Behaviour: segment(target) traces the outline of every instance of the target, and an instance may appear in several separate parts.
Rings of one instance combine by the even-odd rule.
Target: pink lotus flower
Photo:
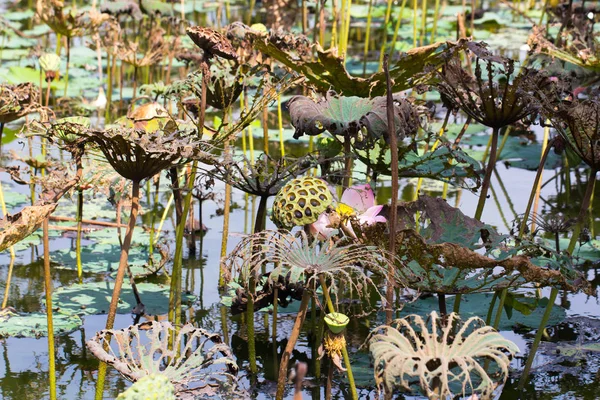
[[[344,205],[354,210],[354,214],[361,225],[371,225],[378,222],[385,222],[387,221],[385,217],[379,215],[383,207],[382,205],[376,206],[373,192],[371,188],[368,184],[363,184],[361,185],[355,185],[345,190],[340,201],[340,205]]]
[[[375,205],[375,199],[371,187],[367,184],[360,185],[355,185],[345,190],[336,208],[336,216],[334,217],[326,212],[322,213],[316,222],[310,225],[310,231],[321,239],[326,238],[335,233],[335,229],[340,225],[340,218],[343,225],[342,230],[351,236],[356,237],[349,220],[355,217],[360,225],[371,225],[380,222],[387,222],[386,218],[379,215],[383,207],[380,205]]]

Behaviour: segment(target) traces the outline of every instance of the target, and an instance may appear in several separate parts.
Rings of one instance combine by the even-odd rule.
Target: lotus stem
[[[159,199],[159,195],[160,179],[161,175],[159,174],[156,180],[155,185],[155,189],[153,205],[153,210],[151,218],[150,228],[149,249],[149,263],[152,263],[152,259],[154,248],[155,237],[156,233],[155,222],[156,216],[156,212],[155,208],[158,203]],[[202,227],[201,222],[199,227]]]
[[[82,282],[82,271],[81,248],[82,226],[83,202],[83,189],[79,188],[78,190],[77,205],[77,212],[76,216],[77,220],[77,225],[76,248],[76,258],[77,272],[78,278],[80,285]]]
[[[346,190],[350,186],[352,177],[352,170],[353,164],[352,151],[350,139],[349,135],[344,135],[344,147],[345,165],[343,182],[343,186]]]
[[[222,260],[227,254],[227,248],[229,232],[230,213],[231,199],[231,185],[227,184],[225,186],[224,213],[222,238],[221,245],[221,251],[220,255]],[[224,277],[222,274],[223,269],[220,267],[219,280],[219,286],[224,288],[225,284]],[[225,155],[230,151],[228,141],[225,145]]]
[[[249,281],[249,289],[247,299],[246,319],[248,343],[249,365],[251,374],[255,375],[258,371],[256,360],[256,348],[255,335],[254,312],[254,295],[256,291],[256,285],[255,278],[251,277]]]
[[[4,122],[0,122],[0,155],[2,151],[2,144],[3,132],[5,123]]]
[[[395,265],[396,241],[397,205],[399,186],[398,188],[399,173],[398,148],[394,116],[394,110],[391,80],[388,63],[389,57],[386,53],[383,64],[387,83],[387,108],[388,136],[390,145],[391,159],[391,198],[389,222],[389,246],[390,268],[387,279],[386,296],[386,323],[390,324],[393,317],[393,313],[392,308],[394,292],[394,268],[391,266]]]
[[[70,36],[66,36],[66,47],[67,57],[66,64],[65,83],[65,87],[64,96],[67,97],[68,88],[69,80],[69,74],[70,58],[71,38]]]
[[[253,233],[258,233],[264,231],[266,228],[266,219],[268,208],[267,206],[268,198],[267,196],[261,196],[260,199],[256,216]]]
[[[437,294],[438,300],[438,305],[441,316],[445,317],[447,314],[447,307],[445,295],[444,293],[439,293]]]
[[[492,298],[485,321],[486,325],[491,325],[491,321],[494,308],[496,301],[498,297],[498,291],[495,291]]]
[[[331,43],[330,47],[335,49],[337,42],[337,35],[338,37],[337,31],[338,17],[339,19],[338,11],[338,7],[337,0],[332,0],[332,24],[331,39]]]
[[[475,215],[475,219],[480,220],[485,206],[487,195],[489,189],[492,172],[495,166],[496,161],[497,157],[497,152],[499,129],[494,127],[491,139],[491,147],[489,160],[487,165],[486,170],[476,211]]]
[[[518,390],[522,390],[526,382],[533,363],[534,358],[542,338],[545,328],[550,317],[553,306],[559,292],[557,288],[553,287],[551,291],[550,297],[543,316],[537,331],[528,356],[523,372],[519,381]]]
[[[287,379],[287,372],[290,356],[295,346],[300,334],[300,331],[306,317],[308,307],[308,303],[311,297],[310,292],[306,287],[303,292],[299,310],[297,314],[296,319],[285,349],[282,355],[279,368],[277,387],[276,400],[283,400],[284,396],[285,387]]]
[[[340,17],[340,30],[338,40],[338,55],[344,59],[345,59],[344,37],[345,35],[345,24],[346,20],[345,13],[346,15],[347,4],[348,0],[341,0]]]
[[[391,13],[393,4],[393,0],[388,0],[387,5],[385,17],[383,27],[383,33],[382,46],[380,52],[378,72],[382,71],[384,60],[384,54],[386,53],[387,35],[387,29],[390,18]]]
[[[533,204],[535,200],[539,195],[541,180],[545,162],[546,162],[550,149],[552,148],[554,143],[554,138],[547,143],[543,149],[543,151],[532,189],[525,212],[522,217],[521,223],[519,231],[519,238],[523,237],[529,216]]]
[[[435,3],[433,25],[431,35],[431,43],[435,43],[436,36],[437,30],[437,24],[439,15],[440,1],[441,0],[435,0]]]
[[[503,288],[500,294],[500,298],[494,322],[493,327],[497,330],[499,326],[502,314],[503,309],[505,302],[508,290],[507,288]]]
[[[125,273],[127,268],[128,256],[139,210],[139,205],[140,181],[133,181],[132,190],[131,211],[126,233],[121,251],[120,260],[110,305],[105,329],[112,329],[114,325],[118,304]]]
[[[183,243],[186,220],[191,207],[192,191],[195,179],[197,167],[197,161],[194,161],[191,170],[187,185],[187,193],[184,202],[184,206],[181,219],[176,228],[176,246],[173,261],[173,266],[170,289],[169,302],[169,320],[175,325],[179,325],[181,321],[181,292],[182,274],[183,252]]]
[[[49,232],[48,222],[47,217],[43,222],[44,271],[44,282],[46,302],[46,308],[48,335],[48,356],[49,382],[50,400],[56,400],[57,396],[56,389],[56,370],[55,349],[55,345],[53,323],[52,294],[52,287],[50,265]]]
[[[426,31],[427,9],[427,0],[422,0],[421,19],[421,25],[419,41],[419,45],[422,46],[424,45],[424,39],[426,35]]]
[[[398,15],[394,30],[394,32],[391,44],[389,53],[391,57],[395,49],[396,41],[397,43],[398,33],[400,28],[402,24],[402,19],[405,8],[407,1],[408,0],[403,0]]]
[[[373,0],[369,0],[368,9],[367,22],[366,29],[364,46],[363,61],[363,77],[366,76],[366,71],[368,56],[370,42],[370,38],[372,19],[372,12]]]
[[[105,123],[110,122],[111,108],[112,95],[113,83],[113,75],[114,71],[113,70],[116,56],[114,54],[111,58],[111,53],[107,51],[107,89],[106,98],[107,100],[105,108]]]
[[[559,291],[559,288],[553,287],[551,291],[550,297],[540,325],[538,329],[522,374],[520,379],[518,388],[521,390],[525,384],[530,371],[540,342],[546,326]],[[584,223],[585,212],[588,212],[591,206],[591,200],[595,185],[597,170],[592,168],[590,172],[588,182],[578,217],[578,220],[570,241],[569,246],[567,250],[569,254],[572,254],[579,238],[579,234]]]
[[[2,304],[2,309],[6,308],[7,306],[11,281],[13,270],[15,259],[15,258],[14,254],[11,254],[8,273],[7,272],[7,277],[5,285],[5,290],[3,299]]]
[[[348,380],[350,385],[351,395],[353,400],[358,400],[358,396],[352,370],[348,352],[346,346],[343,346],[342,353],[346,369]],[[323,275],[319,275],[320,284],[326,301],[327,307],[330,313],[335,313],[336,311],[332,302],[327,285],[325,279]]]
[[[268,122],[268,108],[264,107],[262,111],[262,117],[263,139],[263,151],[265,155],[269,155],[269,143]]]
[[[7,214],[7,209],[4,196],[2,184],[0,181],[0,206],[2,211],[3,217],[6,217],[8,213]],[[15,253],[14,248],[13,246],[10,246],[9,251],[10,251],[11,259],[15,257]],[[9,282],[8,281],[7,284],[7,288],[9,284]],[[5,307],[4,305],[3,308]]]
[[[274,288],[273,299],[273,315],[272,334],[272,338],[274,346],[276,346],[277,333],[278,307],[278,288],[276,287]]]
[[[281,100],[281,95],[278,95],[277,100],[277,114],[278,118],[279,138],[280,150],[281,154],[281,158],[284,159],[285,157],[285,150],[284,146],[283,129],[282,113]]]
[[[417,44],[418,20],[417,14],[418,8],[418,0],[413,0],[413,47],[417,48]]]
[[[125,227],[128,225],[123,224],[119,224],[112,222],[92,220],[86,219],[82,219],[82,223],[88,225],[94,225],[108,227]],[[73,222],[77,222],[77,218],[61,216],[56,216],[52,215],[48,217],[50,221],[55,221],[66,222],[64,221]]]

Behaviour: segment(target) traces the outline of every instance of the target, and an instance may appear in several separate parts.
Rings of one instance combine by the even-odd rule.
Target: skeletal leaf
[[[176,392],[191,390],[206,395],[219,395],[220,391],[235,390],[237,367],[229,347],[221,340],[220,336],[195,327],[189,324],[176,328],[166,321],[150,321],[119,330],[102,330],[86,343],[87,347],[99,360],[112,366],[123,375],[134,382],[150,375],[161,375],[167,377],[174,386]]]
[[[456,313],[450,314],[446,320],[440,319],[435,311],[430,314],[428,325],[420,315],[412,315],[393,321],[391,325],[383,325],[372,331],[369,341],[369,348],[375,364],[375,379],[379,388],[390,395],[399,387],[409,391],[419,387],[429,399],[445,399],[449,396],[476,394],[484,398],[490,398],[498,384],[504,382],[507,378],[510,358],[506,353],[513,357],[519,350],[516,345],[502,336],[478,317],[472,317],[463,324]],[[483,368],[486,361],[491,364],[487,367]]]

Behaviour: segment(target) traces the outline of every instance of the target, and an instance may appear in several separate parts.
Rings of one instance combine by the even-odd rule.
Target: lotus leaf
[[[410,287],[424,291],[451,294],[493,291],[500,288],[521,286],[527,283],[535,282],[541,285],[558,286],[571,291],[582,290],[591,292],[591,288],[580,273],[576,272],[569,257],[563,254],[558,254],[551,249],[524,241],[518,246],[512,245],[492,227],[472,218],[465,216],[459,209],[449,206],[444,199],[421,196],[417,201],[404,203],[398,205],[398,230],[396,234],[398,253],[407,264],[397,270],[403,281],[407,281]],[[387,243],[387,237],[382,227],[375,225],[365,229],[368,243]],[[417,225],[413,216],[418,213],[421,221],[427,221],[426,226]],[[485,249],[485,253],[481,254],[480,249]]]
[[[510,331],[523,328],[530,329],[537,329],[539,326],[545,311],[545,306],[547,302],[546,298],[540,299],[530,296],[523,296],[515,293],[509,292],[507,296],[507,301],[511,296],[516,296],[519,300],[526,307],[526,311],[522,308],[523,313],[516,306],[510,316],[506,306],[502,314],[498,328],[500,331]],[[460,314],[462,318],[479,317],[487,315],[489,309],[494,295],[490,293],[474,293],[462,295],[460,306]],[[416,302],[405,305],[403,312],[425,316],[433,309],[437,309],[439,305],[437,297],[431,296],[426,297],[422,297]],[[552,309],[547,326],[551,326],[561,323],[566,317],[567,311],[556,304]],[[454,307],[455,296],[446,296],[446,307],[450,310]],[[496,299],[494,310],[494,318],[498,303]],[[380,321],[384,321],[382,315]]]
[[[37,338],[47,336],[48,332],[47,325],[47,317],[45,313],[33,313],[29,314],[22,314],[14,315],[0,321],[0,337],[4,338],[9,337],[33,337]],[[81,320],[77,315],[66,315],[58,313],[54,313],[53,318],[53,326],[55,334],[66,333],[73,331],[83,324]]]
[[[76,315],[85,315],[104,314],[108,311],[114,284],[113,282],[90,282],[92,283],[79,284],[57,288],[52,295],[53,306],[58,308],[61,312]],[[168,313],[169,299],[169,287],[150,283],[140,283],[136,285],[143,303],[144,303],[146,315],[162,315]],[[117,312],[125,314],[130,313],[137,304],[130,284],[126,282],[123,285]],[[195,295],[183,294],[182,303],[195,300]],[[182,307],[187,307],[183,303]]]
[[[328,91],[325,98],[316,103],[308,97],[302,96],[296,96],[291,99],[288,105],[292,122],[296,130],[293,138],[297,138],[305,134],[313,136],[327,131],[336,136],[355,137],[364,127],[371,142],[388,136],[386,97],[382,96],[371,98],[337,96]],[[401,140],[406,136],[415,133],[419,126],[418,116],[410,103],[406,100],[399,96],[395,96],[394,117],[397,137]]]
[[[0,220],[0,251],[3,251],[30,235],[39,228],[43,221],[53,212],[57,205],[55,202],[47,205],[38,205],[25,207],[19,212],[13,215],[9,215]]]
[[[248,30],[248,34],[254,37],[254,45],[257,50],[279,61],[292,70],[302,75],[320,91],[324,93],[333,88],[337,91],[347,96],[357,96],[361,97],[378,96],[385,94],[386,81],[385,74],[381,72],[366,78],[352,77],[345,68],[344,59],[338,56],[335,49],[325,51],[316,43],[312,49],[298,49],[307,44],[296,44],[303,41],[299,38],[292,40],[291,49],[301,53],[312,54],[310,50],[314,49],[317,55],[317,61],[310,61],[295,54],[285,47],[290,45],[289,41],[281,40],[276,34],[269,36],[259,32]],[[439,42],[426,46],[418,47],[401,54],[400,60],[390,68],[390,74],[394,83],[393,92],[403,91],[428,80],[429,74],[422,75],[415,79],[416,74],[423,71],[426,65],[439,66],[444,62],[443,51],[449,46],[445,43]]]

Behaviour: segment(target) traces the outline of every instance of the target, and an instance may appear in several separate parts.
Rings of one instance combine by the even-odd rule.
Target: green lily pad
[[[85,273],[108,273],[115,274],[118,268],[121,250],[119,245],[100,244],[90,246],[86,246],[82,247],[81,255],[82,259],[82,268]],[[76,252],[71,249],[61,249],[51,253],[51,260],[59,264],[57,268],[75,270],[76,268]],[[140,247],[134,247],[130,249],[128,261],[131,268],[134,266],[143,268],[148,259],[147,249]]]
[[[542,317],[545,311],[545,307],[538,306],[527,315],[517,312],[512,312],[512,318],[509,318],[504,310],[500,321],[499,330],[512,330],[516,327],[524,327],[536,329],[539,327]],[[475,294],[463,295],[461,300],[460,311],[461,318],[465,320],[473,316],[477,316],[484,319],[486,318],[493,294],[489,293],[483,294]],[[427,298],[421,298],[417,301],[406,305],[402,310],[403,314],[418,314],[424,316],[429,315],[430,311],[438,309],[438,301],[437,296],[432,296]],[[554,305],[547,326],[555,325],[563,321],[566,317],[566,310],[558,305]],[[452,310],[454,303],[454,297],[446,297],[447,310]],[[497,308],[498,302],[497,300],[494,308]],[[495,310],[493,316],[495,318]]]
[[[75,315],[91,315],[107,313],[112,295],[114,282],[90,282],[92,283],[79,284],[58,288],[52,296],[53,306],[58,308],[63,313]],[[147,283],[139,283],[137,287],[142,301],[145,306],[145,313],[151,315],[162,315],[169,312],[169,286]],[[126,314],[131,312],[136,303],[131,286],[128,282],[124,282],[120,297],[117,313]],[[182,294],[182,307],[186,308],[185,303],[194,301],[197,296]]]
[[[47,336],[48,332],[47,321],[47,317],[45,313],[32,313],[30,314],[22,314],[9,317],[8,319],[0,322],[0,337],[4,338],[9,337],[33,337],[37,338]],[[67,333],[73,331],[82,325],[82,320],[76,315],[55,314],[53,316],[53,326],[55,334]]]

